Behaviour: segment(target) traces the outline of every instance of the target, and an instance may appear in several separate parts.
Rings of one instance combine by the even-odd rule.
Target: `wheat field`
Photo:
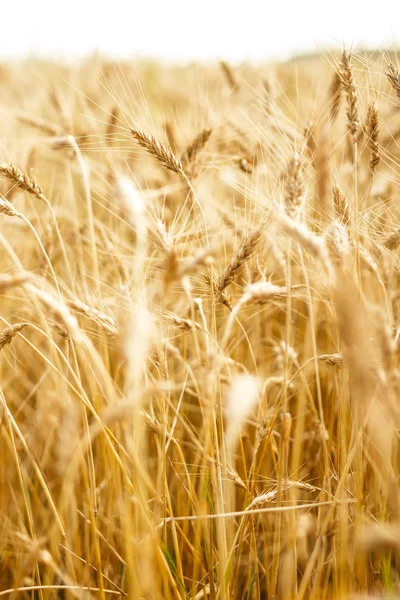
[[[0,130],[0,298],[0,598],[73,599],[313,600],[400,597],[400,345],[399,251],[400,243],[400,74],[396,52],[361,53],[344,52],[263,65],[195,64],[179,67],[149,61],[114,62],[95,55],[73,66],[35,60],[1,65]]]

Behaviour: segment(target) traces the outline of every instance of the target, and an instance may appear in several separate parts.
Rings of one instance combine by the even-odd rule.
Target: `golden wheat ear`
[[[234,72],[231,66],[225,61],[220,61],[220,66],[223,73],[232,92],[234,92],[238,90],[240,86],[239,85],[238,81]]]
[[[367,120],[367,126],[366,128],[368,140],[368,145],[371,151],[370,164],[370,169],[373,176],[380,161],[380,156],[379,143],[380,133],[379,118],[378,111],[375,104],[373,102],[369,107],[368,111]]]
[[[351,222],[350,209],[346,198],[340,188],[335,184],[332,189],[332,198],[335,218],[339,220],[341,223],[347,227],[349,227]]]
[[[240,244],[237,250],[232,257],[230,262],[215,283],[215,294],[219,295],[232,283],[245,264],[251,257],[262,238],[262,227],[257,227],[244,238]]]
[[[329,90],[329,108],[331,123],[335,121],[339,111],[341,102],[343,86],[341,77],[338,71],[335,71]]]
[[[182,164],[186,166],[190,165],[196,160],[197,156],[207,143],[212,133],[212,129],[208,129],[206,128],[201,131],[187,147],[182,155],[181,160]]]
[[[2,350],[6,345],[10,344],[13,338],[24,328],[30,324],[27,323],[17,323],[10,326],[0,331],[0,350]]]
[[[347,116],[348,120],[347,124],[349,132],[353,137],[355,139],[360,128],[359,105],[358,92],[354,74],[354,68],[351,60],[351,56],[345,51],[342,52],[342,61],[340,65],[340,75],[342,80],[342,84],[345,90],[347,99]]]
[[[303,159],[296,149],[293,155],[289,162],[287,169],[285,181],[285,190],[284,201],[286,210],[289,215],[294,216],[300,210],[305,191],[304,178],[303,174],[304,168]]]
[[[19,187],[24,190],[40,198],[43,192],[41,186],[32,178],[25,172],[21,170],[11,163],[6,163],[2,162],[0,165],[0,173],[4,174],[7,178],[13,182]]]
[[[390,83],[398,98],[400,99],[400,73],[398,69],[393,63],[389,63],[387,68],[386,75]]]
[[[183,167],[181,161],[161,142],[151,135],[139,130],[131,129],[130,131],[133,137],[138,143],[143,148],[161,164],[168,170],[170,170],[179,174],[183,174]]]

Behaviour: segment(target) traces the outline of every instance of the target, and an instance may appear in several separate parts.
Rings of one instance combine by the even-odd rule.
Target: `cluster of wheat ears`
[[[1,66],[0,121],[0,297],[0,598],[100,598],[224,600],[400,598],[400,291],[399,266],[400,228],[400,74],[395,53],[344,53],[263,66],[221,64],[168,67],[149,62],[115,64],[95,56],[76,67],[32,62]]]

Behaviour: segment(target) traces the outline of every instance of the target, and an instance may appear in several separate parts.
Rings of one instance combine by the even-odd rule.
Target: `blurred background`
[[[114,0],[110,3],[91,0],[70,0],[66,2],[20,0],[13,3],[2,3],[2,29],[0,37],[0,58],[21,58],[32,55],[57,59],[75,59],[96,52],[117,58],[146,57],[176,61],[226,59],[233,61],[287,58],[294,55],[341,47],[344,43],[354,49],[391,47],[397,42],[395,28],[400,16],[400,2],[396,0],[384,0],[379,3],[379,10],[368,8],[365,2],[340,0],[330,3],[319,0],[286,0],[281,1],[257,0],[203,0],[199,2],[188,0],[153,1]]]

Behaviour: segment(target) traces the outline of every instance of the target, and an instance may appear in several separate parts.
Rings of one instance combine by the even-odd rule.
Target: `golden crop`
[[[400,78],[395,54],[344,54],[260,66],[200,65],[169,67],[147,62],[115,64],[95,56],[76,66],[30,61],[0,67],[0,321],[0,598],[99,598],[225,600],[307,600],[400,597],[400,410],[399,329],[400,163]]]

